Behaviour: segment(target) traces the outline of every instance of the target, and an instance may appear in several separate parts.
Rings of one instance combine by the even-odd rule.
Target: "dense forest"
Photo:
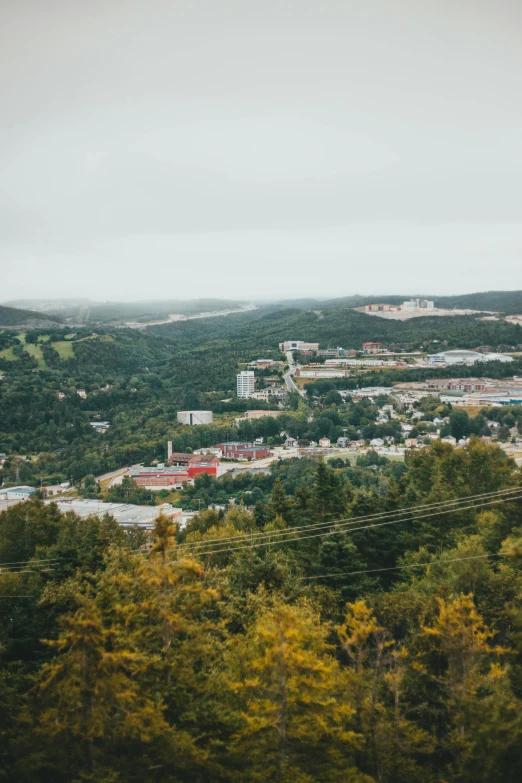
[[[60,323],[61,319],[54,316],[50,317],[42,313],[31,310],[9,307],[0,305],[0,327],[9,327],[25,325],[26,326],[34,326],[38,327],[38,325],[47,326],[53,322]]]
[[[183,532],[160,516],[151,535],[118,527],[110,517],[81,519],[35,499],[0,514],[0,778],[10,783],[183,783],[268,782],[378,783],[518,783],[522,774],[522,583],[521,474],[500,449],[474,438],[464,450],[440,443],[410,456],[404,465],[369,456],[355,466],[328,466],[320,460],[283,462],[270,476],[252,478],[251,493],[259,489],[257,502],[197,514]]]

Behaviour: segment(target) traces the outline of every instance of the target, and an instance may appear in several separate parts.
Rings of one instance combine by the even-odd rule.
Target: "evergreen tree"
[[[234,642],[234,649],[230,656],[231,668],[230,688],[239,696],[239,718],[233,751],[242,764],[242,779],[246,781],[278,781],[282,783],[298,780],[303,782],[370,781],[356,770],[353,760],[354,749],[358,740],[352,729],[353,707],[343,698],[339,667],[327,643],[328,628],[321,625],[308,604],[292,606],[277,603],[261,611],[254,625],[241,640]]]

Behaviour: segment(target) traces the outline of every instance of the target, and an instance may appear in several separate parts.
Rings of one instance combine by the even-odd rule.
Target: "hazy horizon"
[[[0,301],[59,297],[120,301],[210,297],[247,300],[338,297],[352,295],[419,294],[441,295],[522,288],[522,108],[519,99],[522,64],[522,5],[514,0],[466,0],[417,3],[413,0],[324,0],[191,1],[81,0],[17,0],[0,8],[0,167]]]

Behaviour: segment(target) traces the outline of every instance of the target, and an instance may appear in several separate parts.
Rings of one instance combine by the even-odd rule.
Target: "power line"
[[[0,563],[0,568],[4,566],[9,566],[13,565],[14,566],[22,564],[31,563],[41,563],[50,562],[54,560],[55,559],[49,558],[47,559],[41,559],[33,560],[29,559],[24,561],[15,561],[7,563]]]
[[[30,573],[48,573],[53,571],[56,569],[48,568],[38,570],[34,569],[30,569],[17,571],[10,571],[0,572],[0,577],[5,576],[12,575],[16,575]]]
[[[218,539],[213,542],[208,542],[207,548],[200,551],[190,551],[184,554],[203,555],[237,551],[243,549],[251,549],[273,544],[286,543],[324,536],[337,534],[343,532],[354,532],[407,521],[416,521],[420,519],[433,517],[449,513],[478,508],[487,505],[520,499],[522,494],[514,496],[490,498],[475,504],[439,508],[430,514],[412,515],[408,512],[401,512],[408,515],[401,518],[347,529],[347,525],[339,525],[333,529],[326,530],[309,535],[301,535],[293,538],[276,540],[272,538],[271,534],[267,534],[266,540],[259,542],[254,541],[249,544],[244,544],[240,546],[217,549],[213,548],[215,544],[224,543]],[[347,524],[357,523],[363,518],[359,518]],[[306,532],[309,528],[305,527],[297,529]],[[330,529],[335,522],[326,523]],[[289,531],[276,531],[281,534]]]
[[[492,497],[500,497],[522,491],[520,487],[508,489],[474,495],[443,501],[415,506],[411,509],[400,509],[393,511],[384,512],[353,518],[344,518],[303,526],[297,526],[271,531],[261,531],[250,535],[250,541],[255,542],[259,539],[265,539],[274,542],[275,537],[317,529],[328,528],[335,524],[343,523],[347,526],[357,524],[363,521],[368,521],[396,516],[437,507],[443,507],[452,506],[468,500],[475,500]],[[238,535],[216,539],[211,541],[190,542],[179,547],[182,552],[186,549],[192,551],[202,548],[207,548],[216,543],[237,542]]]
[[[237,551],[243,549],[251,549],[273,544],[286,543],[324,536],[338,534],[344,532],[355,532],[359,531],[387,525],[395,524],[406,521],[416,521],[420,519],[432,517],[463,510],[473,509],[492,504],[506,502],[521,498],[522,494],[515,497],[493,499],[485,501],[476,505],[461,506],[456,508],[440,509],[430,514],[414,516],[407,516],[395,520],[380,522],[364,526],[347,529],[343,526],[339,526],[335,529],[321,532],[310,535],[272,541],[271,540],[234,547],[230,547],[223,549],[209,549],[204,551],[193,553],[196,555],[215,554],[220,553]]]
[[[309,576],[301,577],[302,580],[309,579],[336,578],[344,576],[349,576],[395,570],[399,570],[425,567],[433,565],[443,565],[447,563],[461,562],[462,561],[506,556],[505,553],[478,555],[460,558],[455,558],[444,560],[431,561],[426,563],[410,564],[406,565],[380,568],[361,570],[349,572],[343,572],[332,574],[324,574],[313,576]]]
[[[48,567],[50,566],[57,565],[60,561],[51,561],[44,563],[33,563],[29,561],[23,565],[9,566],[4,569],[4,567],[0,567],[0,573],[4,572],[7,573],[15,573],[20,570],[23,570],[30,567],[35,569]]]

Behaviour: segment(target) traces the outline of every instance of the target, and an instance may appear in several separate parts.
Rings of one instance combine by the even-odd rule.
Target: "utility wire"
[[[469,509],[480,508],[481,506],[510,501],[519,499],[522,494],[487,498],[477,504],[463,505],[451,505],[448,509],[445,505],[428,514],[416,514],[406,510],[402,511],[402,518],[389,520],[389,517],[397,513],[379,515],[375,518],[386,520],[375,523],[353,528],[347,526],[359,523],[365,518],[352,519],[348,523],[337,525],[334,530],[330,529],[337,523],[333,521],[321,526],[331,528],[311,535],[299,535],[293,538],[283,538],[279,540],[275,538],[275,533],[288,535],[294,532],[292,529],[267,533],[262,541],[251,540],[250,544],[244,544],[240,546],[218,549],[214,546],[226,543],[218,538],[213,542],[205,542],[207,546],[199,551],[190,550],[186,552],[182,551],[181,554],[201,555],[236,551],[240,549],[249,549],[267,545],[297,541],[344,532],[352,532],[408,521],[416,521],[416,520]],[[297,528],[297,531],[306,532],[314,526]],[[239,536],[232,540],[238,541]]]
[[[359,575],[387,571],[408,569],[426,567],[433,565],[443,565],[447,563],[451,563],[472,560],[507,556],[503,553],[498,553],[494,554],[490,554],[470,556],[461,558],[455,558],[443,560],[441,559],[424,563],[410,564],[398,566],[361,570],[349,572],[344,572],[301,577],[300,580],[313,580],[325,578],[335,578],[347,576]]]
[[[27,568],[33,568],[37,569],[40,568],[45,568],[51,566],[57,565],[60,561],[50,561],[46,563],[35,563],[29,562],[23,565],[11,566],[5,568],[0,566],[0,573],[16,573],[17,571],[24,570]]]
[[[475,504],[446,509],[439,509],[433,513],[414,516],[409,515],[398,519],[371,524],[346,530],[344,526],[337,526],[336,528],[309,535],[299,536],[287,539],[273,540],[264,541],[257,543],[244,544],[240,546],[217,549],[211,548],[203,551],[195,552],[194,555],[206,555],[228,552],[232,552],[245,549],[251,549],[273,544],[288,543],[324,536],[338,534],[342,532],[354,532],[389,525],[395,524],[406,521],[415,521],[422,519],[459,511],[480,508],[485,505],[506,502],[522,498],[522,494],[515,497],[501,498],[496,498],[484,501],[475,506]],[[169,565],[173,564],[173,560]]]
[[[32,560],[31,559],[23,561],[17,561],[6,563],[0,563],[0,568],[4,566],[15,566],[20,564],[24,565],[28,563],[40,563],[51,562],[55,560],[51,558],[46,559],[42,559]]]
[[[468,500],[475,500],[492,497],[500,497],[522,491],[521,487],[469,496],[417,506],[410,509],[401,509],[357,517],[347,517],[311,525],[297,526],[271,531],[260,531],[250,535],[250,541],[255,542],[259,539],[265,539],[273,541],[278,536],[283,536],[295,533],[330,527],[335,524],[345,523],[347,525],[353,525],[365,521],[391,517],[431,509],[431,508],[452,506]],[[216,539],[212,541],[191,542],[180,545],[179,549],[183,552],[186,548],[191,551],[201,548],[207,548],[215,543],[237,542],[238,535]]]
[[[18,571],[10,571],[0,572],[0,577],[5,576],[12,575],[16,575],[30,573],[48,573],[56,570],[52,568],[46,568],[38,570],[34,569],[30,569]]]

